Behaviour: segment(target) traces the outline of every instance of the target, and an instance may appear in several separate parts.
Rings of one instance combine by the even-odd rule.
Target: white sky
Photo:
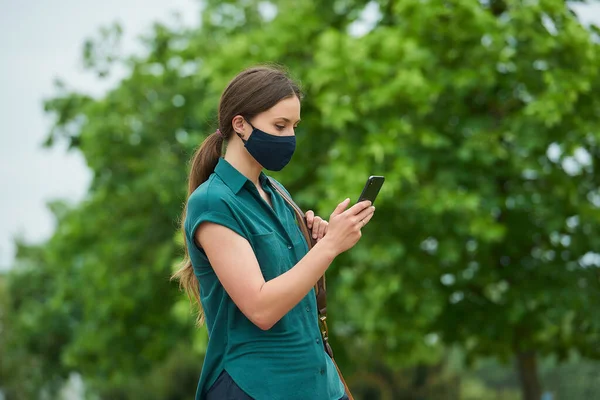
[[[42,100],[54,95],[53,80],[59,77],[71,87],[93,93],[101,93],[107,86],[107,82],[98,82],[93,75],[84,73],[81,64],[81,48],[85,38],[95,36],[99,27],[117,20],[121,22],[125,30],[124,52],[128,53],[136,49],[135,37],[146,30],[153,20],[169,21],[172,10],[179,11],[187,25],[197,24],[199,16],[198,0],[0,0],[0,123],[0,269],[8,269],[14,257],[13,237],[22,236],[29,242],[38,242],[47,239],[55,228],[55,222],[45,205],[48,200],[59,198],[77,202],[85,195],[91,177],[82,157],[76,153],[66,153],[64,149],[42,149],[41,144],[49,132],[51,122],[43,111]],[[596,1],[593,5],[580,6],[576,8],[585,24],[594,21],[600,25],[600,4]]]
[[[95,94],[102,93],[111,82],[99,82],[91,73],[84,73],[81,60],[81,52],[84,40],[89,37],[95,37],[98,28],[118,20],[124,27],[123,51],[127,54],[138,49],[136,36],[147,31],[153,20],[172,21],[172,10],[178,10],[186,24],[197,24],[199,19],[199,6],[196,0],[0,0],[0,149],[0,269],[7,269],[14,257],[13,237],[17,235],[33,242],[43,241],[49,237],[55,228],[55,221],[45,205],[46,201],[58,198],[76,202],[82,198],[87,190],[91,176],[81,155],[74,152],[67,153],[64,149],[45,149],[40,146],[49,132],[52,121],[44,114],[42,100],[55,94],[53,82],[58,76],[71,87]]]

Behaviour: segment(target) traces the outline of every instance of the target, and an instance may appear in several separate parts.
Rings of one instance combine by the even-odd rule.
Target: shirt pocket
[[[264,278],[267,281],[272,279],[284,272],[284,261],[283,244],[276,234],[272,231],[267,233],[255,234],[250,236],[251,243],[257,260]]]

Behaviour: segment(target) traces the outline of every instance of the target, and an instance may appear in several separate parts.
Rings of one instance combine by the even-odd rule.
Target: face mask
[[[256,128],[249,123],[253,130],[251,135],[248,140],[242,139],[248,152],[252,155],[254,159],[266,169],[272,171],[279,171],[287,165],[292,157],[296,146],[296,140],[295,135],[289,136],[283,136],[271,135]]]

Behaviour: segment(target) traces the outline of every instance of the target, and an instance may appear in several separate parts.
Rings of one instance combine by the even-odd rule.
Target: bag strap
[[[318,320],[320,329],[325,352],[330,356],[337,370],[341,380],[344,385],[346,393],[350,400],[354,400],[338,366],[333,357],[333,352],[328,340],[327,313],[326,286],[325,273],[317,282],[314,287],[315,291],[318,313]],[[309,250],[314,246],[316,242],[312,237],[307,225],[306,218],[302,210],[273,178],[267,177],[270,184],[294,211],[299,227],[308,245]]]

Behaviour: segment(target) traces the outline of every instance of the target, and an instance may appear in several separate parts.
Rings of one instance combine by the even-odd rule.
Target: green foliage
[[[366,178],[373,173],[387,176],[377,204],[377,212],[356,249],[340,257],[328,273],[334,348],[344,370],[360,369],[363,354],[381,354],[386,362],[401,366],[438,363],[445,343],[465,346],[469,359],[491,355],[507,360],[516,352],[530,350],[564,357],[574,348],[586,357],[599,358],[600,323],[591,317],[600,304],[598,265],[591,252],[600,248],[599,134],[600,46],[560,0],[476,2],[369,1],[273,1],[275,16],[265,12],[265,1],[206,1],[200,26],[191,30],[156,23],[146,40],[146,55],[123,57],[101,44],[118,42],[120,27],[102,30],[100,39],[85,42],[85,64],[102,79],[115,64],[125,66],[129,72],[117,86],[98,99],[60,87],[45,108],[57,121],[46,143],[65,140],[84,155],[94,176],[87,198],[73,209],[57,203],[52,206],[58,221],[55,236],[41,248],[23,247],[18,265],[8,286],[17,350],[49,369],[35,369],[46,382],[76,369],[100,393],[127,393],[126,381],[149,374],[152,365],[163,363],[177,342],[192,340],[199,364],[206,334],[193,332],[191,315],[186,319],[181,296],[168,278],[181,254],[178,220],[185,198],[187,159],[207,134],[214,130],[219,95],[229,80],[244,67],[263,62],[283,63],[303,84],[306,97],[297,134],[299,147],[291,165],[277,176],[301,204],[326,217],[344,197],[356,198]],[[364,35],[353,34],[366,6],[379,10],[379,18]]]
[[[27,247],[21,244],[17,248],[17,254],[20,260],[15,270],[2,278],[0,328],[1,326],[0,345],[0,380],[7,399],[25,399],[36,398],[41,388],[51,393],[57,391],[68,374],[68,370],[61,362],[61,354],[66,343],[73,339],[70,326],[73,316],[71,312],[73,304],[56,300],[50,301],[53,292],[58,291],[61,283],[53,278],[52,271],[43,264],[42,248],[34,247]]]
[[[110,386],[102,385],[98,386],[97,391],[99,397],[113,400],[142,398],[149,400],[166,400],[189,399],[197,384],[201,366],[198,362],[198,354],[189,351],[190,343],[184,343],[172,348],[170,354],[146,374],[141,374],[134,376]],[[94,392],[93,388],[89,391]]]

